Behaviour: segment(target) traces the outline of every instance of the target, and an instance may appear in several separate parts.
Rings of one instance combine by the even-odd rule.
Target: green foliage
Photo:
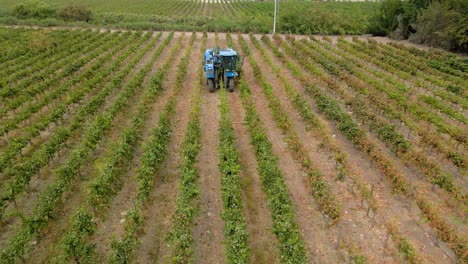
[[[108,262],[111,263],[129,263],[131,259],[133,250],[137,246],[139,241],[138,236],[142,229],[144,218],[141,211],[144,206],[150,197],[151,191],[154,185],[154,179],[156,172],[160,167],[167,156],[169,141],[172,131],[172,122],[175,112],[176,97],[182,91],[183,85],[183,81],[187,73],[187,67],[192,46],[196,38],[196,34],[192,34],[188,45],[186,46],[182,60],[179,65],[176,80],[176,89],[166,103],[164,110],[160,113],[157,127],[151,130],[151,134],[145,143],[141,166],[136,177],[138,187],[137,190],[136,207],[129,212],[125,219],[125,233],[121,239],[112,241],[112,252]],[[183,38],[181,36],[171,52],[172,57],[180,46]],[[170,64],[166,63],[163,69],[167,69]],[[156,82],[152,81],[153,85]]]
[[[111,246],[112,251],[109,257],[108,263],[115,264],[130,263],[130,259],[133,248],[139,243],[138,234],[142,231],[143,227],[143,218],[142,213],[140,208],[134,208],[128,212],[125,221],[124,228],[125,232],[125,236],[123,240],[119,241],[115,240],[112,241]]]
[[[12,15],[15,16],[19,18],[38,18],[42,19],[46,18],[55,17],[56,15],[56,10],[50,7],[46,4],[37,0],[33,0],[20,4],[17,5],[13,8]]]
[[[94,208],[98,208],[100,205],[107,204],[122,184],[121,168],[131,159],[136,144],[139,137],[139,133],[143,125],[143,121],[147,115],[147,109],[151,101],[158,95],[162,88],[160,85],[156,86],[150,85],[143,95],[142,99],[139,103],[135,114],[132,120],[132,126],[127,128],[123,131],[121,139],[114,144],[112,148],[112,155],[102,172],[90,185],[90,200],[91,204]],[[151,61],[155,61],[173,38],[173,33],[171,33],[163,42],[154,53],[151,58]],[[152,66],[150,63],[145,66],[144,72],[149,72]],[[161,33],[155,38],[158,39],[161,37]]]
[[[59,17],[67,21],[83,21],[88,22],[91,20],[92,12],[87,7],[78,5],[69,5],[59,10],[58,13]]]
[[[458,95],[462,95],[463,89],[461,87],[454,85],[449,85],[448,90],[453,93]]]
[[[63,244],[65,255],[68,259],[72,259],[79,263],[92,263],[93,257],[95,253],[96,244],[86,244],[85,241],[86,237],[93,234],[96,230],[96,224],[93,220],[93,214],[84,210],[80,210],[72,219],[71,227],[70,232],[67,233],[64,238]]]
[[[369,33],[380,36],[385,36],[392,32],[396,30],[398,26],[398,16],[404,13],[404,5],[402,0],[384,0],[381,5],[379,11],[371,18],[369,28]]]
[[[385,0],[382,4],[380,10],[371,20],[371,24],[369,27],[369,33],[376,35],[388,35],[395,38],[408,38],[414,42],[455,51],[468,52],[468,2],[463,0],[451,0],[445,1],[433,0],[412,0],[408,1],[396,0]]]
[[[465,108],[468,107],[468,101],[462,97],[451,93],[463,94],[463,80],[453,75],[445,74],[449,72],[461,77],[464,76],[459,69],[463,67],[463,61],[453,54],[445,52],[447,55],[441,54],[441,50],[426,52],[416,48],[409,49],[403,46],[395,44],[385,45],[386,44],[368,43],[355,39],[353,43],[343,40],[339,41],[338,46],[343,49],[364,60],[371,61],[380,68],[394,73],[402,79],[412,80],[419,86],[448,102],[461,105]],[[368,70],[376,75],[383,76],[388,80],[393,79],[382,71],[376,71],[371,68]],[[384,113],[394,115],[394,111],[387,109]],[[414,91],[409,85],[404,91]],[[398,84],[392,81],[393,86]],[[427,56],[427,60],[421,58]],[[437,84],[440,88],[433,85]],[[407,123],[411,128],[411,125]]]
[[[262,182],[263,188],[267,194],[268,202],[272,215],[273,221],[273,232],[277,235],[280,242],[281,256],[281,260],[286,263],[307,263],[307,256],[305,251],[304,242],[301,237],[295,217],[294,209],[288,194],[281,171],[278,166],[278,158],[273,152],[271,142],[269,141],[262,123],[259,118],[251,97],[250,89],[242,78],[239,83],[243,105],[247,112],[246,121],[248,125],[252,143],[254,147],[258,164],[258,169]]]
[[[415,258],[415,253],[416,255],[415,248],[409,242],[406,238],[402,238],[399,243],[398,246],[398,248],[403,255],[405,259],[409,259],[410,261],[410,263],[416,263],[410,260],[416,259]]]
[[[354,256],[352,260],[354,262],[352,263],[359,264],[366,264],[367,262],[367,258],[366,260],[365,256],[359,255],[355,255],[357,256]]]
[[[397,169],[394,163],[391,162],[383,152],[366,139],[365,134],[360,134],[364,137],[352,142],[374,162],[379,170],[390,179],[395,190],[409,196],[410,194],[407,181],[404,177]],[[429,218],[430,223],[437,231],[440,238],[445,241],[449,241],[450,247],[454,250],[456,255],[465,262],[466,256],[466,242],[464,238],[457,235],[457,234],[440,215],[440,212],[431,207],[427,200],[419,194],[416,194],[416,200],[424,215]],[[349,114],[340,109],[337,100],[326,95],[322,90],[302,76],[301,71],[297,69],[294,65],[286,63],[286,64],[293,74],[301,80],[305,87],[306,93],[314,99],[318,107],[331,119],[337,122],[338,128],[342,130],[340,114],[333,113],[336,111],[342,112],[345,116]],[[334,89],[336,83],[332,80],[325,78],[321,70],[313,65],[310,60],[305,60],[308,56],[300,52],[298,47],[287,45],[279,37],[275,37],[277,44],[281,44],[286,53],[292,57],[316,77],[327,83],[329,87]],[[432,180],[442,188],[454,193],[457,199],[459,191],[453,183],[453,177],[445,174],[438,175],[437,172]],[[432,171],[440,169],[428,163],[428,166]],[[321,107],[322,101],[326,103]],[[337,107],[329,107],[337,104]],[[418,153],[414,153],[418,159]]]
[[[181,179],[180,186],[180,193],[177,202],[177,207],[173,219],[173,227],[169,237],[169,241],[174,247],[172,263],[191,263],[193,260],[193,242],[192,229],[194,219],[199,209],[199,202],[200,190],[198,184],[198,179],[199,175],[196,167],[198,154],[201,148],[200,139],[201,130],[200,125],[201,98],[200,97],[201,90],[204,86],[203,73],[203,69],[200,67],[197,74],[198,78],[195,94],[193,98],[190,119],[185,136],[182,152],[182,163],[179,170]],[[204,33],[200,50],[201,54],[204,54],[208,34]]]
[[[154,185],[154,181],[153,179],[157,169],[166,158],[168,142],[172,131],[171,124],[172,116],[174,115],[175,107],[175,94],[167,101],[164,111],[160,114],[158,124],[156,128],[152,129],[150,137],[145,144],[142,159],[142,164],[137,175],[138,191],[138,198],[140,204],[146,202],[149,197],[151,189]],[[186,73],[187,56],[185,56],[178,70],[176,83],[177,85],[177,91],[181,91],[182,81]],[[181,42],[181,37],[175,45],[180,48]],[[159,82],[158,79],[153,79],[153,84]],[[166,67],[170,66],[168,63]]]
[[[294,64],[286,64],[293,74],[299,78],[304,86],[305,92],[313,98],[318,108],[330,119],[336,122],[339,130],[360,149],[372,158],[390,179],[393,187],[395,191],[404,192],[408,190],[407,184],[402,175],[396,172],[393,163],[385,156],[381,154],[380,150],[370,145],[365,132],[355,123],[349,113],[343,110],[337,100],[324,92],[316,85],[305,79],[302,72]],[[285,51],[285,53],[294,58],[306,68],[310,72],[315,76],[322,79],[327,82],[330,88],[336,87],[336,82],[325,78],[323,71],[319,68],[315,66],[313,62],[309,59],[303,59],[311,57],[314,53],[303,53],[305,48],[303,46],[297,45],[295,41],[291,40],[292,45],[283,41],[280,37],[275,37],[275,39]]]
[[[367,30],[367,26],[369,13],[373,13],[373,7],[378,5],[371,3],[337,3],[297,2],[288,2],[281,6],[281,10],[278,22],[279,31],[284,33],[305,34],[364,34]]]
[[[468,51],[468,7],[461,7],[457,9],[445,2],[434,1],[427,9],[423,9],[415,22],[416,33],[411,36],[409,40],[431,46],[439,47],[450,50]]]
[[[402,235],[396,222],[388,222],[387,225],[388,231],[396,245],[400,253],[406,261],[407,261],[412,264],[420,263],[424,263],[425,262],[422,258],[422,257],[418,255],[416,249],[412,243],[405,237]]]
[[[108,205],[112,197],[116,194],[117,190],[122,184],[122,167],[125,167],[133,156],[138,137],[148,113],[147,109],[148,107],[161,89],[160,86],[149,85],[142,98],[138,103],[136,112],[132,120],[132,126],[127,128],[122,132],[121,139],[112,146],[111,151],[112,153],[102,172],[89,186],[90,193],[87,202],[94,208],[93,212],[97,211],[96,209],[104,205]],[[72,225],[68,231],[66,237],[72,236],[81,238],[77,242],[79,247],[86,248],[92,246],[87,241],[87,237],[93,234],[81,229],[75,230]],[[152,63],[156,60],[173,37],[173,33],[167,37],[153,54],[149,63],[145,65],[144,70],[146,73],[151,69]],[[125,256],[125,243],[121,245],[115,242],[113,244],[116,249],[115,258],[119,259]],[[79,251],[72,255],[76,259],[88,258],[89,252],[83,251]],[[132,213],[134,214],[128,217],[138,217],[133,210]],[[163,33],[159,33],[155,39],[159,39]],[[89,212],[88,214],[92,217],[96,214]],[[126,243],[135,243],[129,239]],[[70,253],[65,256],[70,259]],[[131,219],[133,224],[137,222]],[[67,244],[66,238],[63,244]],[[80,215],[81,211],[76,214]]]
[[[53,14],[42,16],[11,16],[1,13],[2,9],[9,11],[10,7],[0,1],[0,23],[38,25],[88,25],[126,29],[190,31],[216,31],[269,33],[272,29],[273,1],[222,1],[216,4],[199,1],[171,0],[140,0],[132,3],[127,0],[101,1],[85,1],[87,9],[74,5],[70,5],[70,1],[60,0],[43,0],[57,8],[52,10]],[[367,30],[368,20],[370,16],[380,4],[373,2],[360,3],[350,2],[287,1],[281,3],[277,31],[285,33],[294,32],[306,34],[312,33],[327,34],[365,34]],[[88,12],[92,10],[92,16]]]
[[[167,152],[167,146],[171,131],[170,124],[170,120],[167,113],[163,112],[160,117],[157,128],[152,131],[150,140],[146,143],[144,155],[142,157],[142,166],[139,171],[137,179],[138,183],[138,200],[143,202],[149,198],[150,192],[153,186],[153,178],[156,170],[165,159]],[[169,108],[173,109],[173,105]]]
[[[80,176],[80,168],[83,164],[96,148],[106,133],[112,126],[115,117],[124,107],[128,106],[130,97],[139,89],[146,73],[141,70],[132,79],[127,82],[117,98],[108,108],[93,119],[89,125],[84,131],[81,143],[75,147],[70,156],[56,171],[57,179],[42,192],[34,208],[31,216],[26,219],[11,240],[9,244],[0,255],[0,261],[13,262],[31,250],[32,244],[30,242],[33,237],[40,235],[51,219],[56,218],[56,211],[60,204],[63,194],[70,186],[73,181]],[[117,83],[120,83],[122,79],[156,42],[155,37],[147,46],[139,52],[135,58],[133,64],[127,65],[128,68],[124,69],[122,77],[116,79]],[[109,94],[115,86],[111,82],[107,87]],[[105,100],[105,93],[104,97],[96,98],[102,102]],[[86,117],[86,111],[82,114]]]
[[[243,106],[246,112],[245,120],[248,126],[252,145],[254,146],[259,172],[264,190],[267,195],[268,203],[273,219],[273,231],[277,236],[280,243],[281,257],[281,261],[287,263],[307,263],[307,257],[305,249],[304,242],[301,237],[295,217],[294,209],[285,185],[282,173],[278,165],[278,157],[274,154],[271,143],[266,135],[264,126],[258,115],[251,93],[250,88],[242,77],[239,81],[239,85],[241,96]],[[243,50],[246,56],[251,56],[246,47]],[[244,47],[246,42],[240,42]],[[231,42],[229,34],[227,40]]]
[[[25,191],[32,177],[44,166],[64,147],[65,143],[75,130],[82,129],[83,121],[90,118],[87,116],[94,114],[105,101],[105,98],[111,93],[114,88],[109,82],[103,90],[102,90],[81,108],[73,118],[70,126],[61,128],[51,136],[50,140],[31,156],[20,163],[10,167],[5,173],[10,176],[15,180],[7,183],[8,192],[6,196],[3,196],[0,202],[0,216],[3,216],[4,208],[6,208],[7,202],[14,201],[17,195]],[[65,106],[59,106],[52,112],[52,116],[45,115],[45,118],[32,127],[25,136],[19,139],[2,153],[0,163],[6,166],[11,163],[11,159],[18,155],[22,148],[42,130],[65,113]],[[74,102],[79,102],[82,97],[100,83],[104,76],[98,74],[77,91],[71,94],[72,99],[65,103],[68,105]],[[102,74],[107,74],[111,72],[121,65],[122,61],[132,53],[131,48],[120,56],[107,70],[102,72]],[[132,67],[138,60],[134,59],[118,74],[114,77],[116,81],[122,80]],[[84,72],[85,76],[94,74],[96,70],[91,68]],[[142,38],[133,45],[138,45],[148,39],[146,38]],[[104,56],[97,62],[103,64],[108,58]],[[91,58],[102,51],[101,49],[96,49],[96,54],[91,54]],[[117,48],[122,47],[126,44],[124,40]],[[108,45],[114,45],[114,41],[110,41]],[[141,56],[145,53],[143,49]],[[47,99],[46,103],[51,102]],[[64,87],[68,87],[66,83]]]
[[[431,96],[424,95],[420,95],[419,98],[421,100],[428,104],[433,106],[449,116],[450,116],[466,125],[467,121],[464,115],[458,111],[455,110],[444,103],[440,101],[436,98]],[[458,93],[458,89],[454,91]]]
[[[356,113],[357,117],[361,120],[370,124],[370,128],[378,133],[380,139],[389,145],[392,151],[408,162],[415,165],[418,169],[432,181],[437,182],[440,187],[455,194],[458,198],[458,190],[454,188],[452,177],[446,177],[441,181],[442,170],[441,166],[430,159],[419,151],[416,151],[405,137],[398,132],[393,124],[391,124],[372,113],[367,103],[360,98],[350,97],[346,99],[346,103],[350,105]],[[442,120],[437,114],[417,105],[407,101],[403,92],[411,91],[411,88],[402,86],[397,90],[392,91],[393,86],[386,86],[383,82],[379,82],[368,76],[365,72],[355,69],[354,72],[355,76],[374,87],[379,91],[386,93],[390,100],[388,104],[380,103],[381,98],[386,98],[377,93],[373,97],[368,96],[377,92],[370,88],[364,94],[377,105],[389,107],[394,99],[399,104],[405,105],[403,111],[410,109],[417,117],[422,119],[421,116],[430,117],[431,122],[439,126],[445,127]],[[340,52],[340,58],[333,57],[316,45],[317,41],[313,42],[302,41],[313,49],[318,53],[302,48],[307,55],[312,57],[321,63],[324,57],[330,60],[328,63],[336,62],[335,67],[341,68],[342,61],[341,58],[346,58],[348,61],[353,62],[360,68],[366,68],[370,71],[374,71],[364,66],[347,55]],[[366,90],[366,86],[360,85],[356,82],[352,82],[347,78],[345,72],[340,72],[339,77],[347,82],[349,86],[359,93]],[[434,101],[428,100],[443,112],[458,118],[464,120],[448,107],[436,100]],[[405,115],[401,114],[393,114],[401,120],[408,122]],[[323,42],[321,44],[331,51],[336,50]],[[400,86],[398,82],[390,82],[396,86]],[[394,113],[399,111],[392,110]],[[375,75],[380,75],[376,72]]]
[[[248,263],[248,259],[250,254],[250,249],[248,245],[248,233],[246,229],[247,225],[243,213],[243,208],[241,195],[240,174],[240,166],[239,155],[235,145],[235,135],[230,118],[230,110],[227,103],[226,90],[221,88],[221,102],[219,106],[221,117],[219,129],[220,141],[220,157],[219,168],[221,175],[221,193],[224,209],[222,213],[222,217],[225,223],[226,249],[228,263]]]
[[[45,21],[48,19],[62,19],[65,21],[79,21],[90,22],[92,14],[91,10],[84,6],[78,5],[68,5],[58,9],[50,7],[49,5],[43,2],[36,0],[32,0],[17,5],[13,7],[11,14],[15,17],[21,19],[39,19]]]
[[[269,107],[272,111],[277,124],[283,131],[286,136],[286,140],[290,149],[295,153],[295,157],[299,160],[305,169],[309,171],[309,175],[313,191],[313,195],[320,206],[323,213],[330,218],[332,223],[339,220],[340,212],[339,206],[336,202],[333,194],[331,185],[326,182],[322,173],[312,165],[312,159],[305,150],[304,146],[296,132],[294,131],[292,122],[283,107],[279,98],[274,95],[272,86],[268,82],[263,72],[250,53],[247,45],[242,36],[239,36],[239,41],[243,50],[250,62],[254,71],[256,78],[260,80],[262,85],[263,91],[269,102]],[[264,57],[266,55],[255,37],[250,33],[250,38],[255,47],[260,50]],[[274,64],[270,60],[270,65]]]

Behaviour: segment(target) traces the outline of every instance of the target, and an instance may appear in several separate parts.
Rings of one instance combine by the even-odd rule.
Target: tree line
[[[442,48],[454,51],[464,52],[468,52],[468,1],[462,0],[411,0],[407,1],[401,0],[384,0],[379,10],[371,19],[369,28],[369,32],[375,35],[388,36],[398,39],[408,39],[413,42],[430,46]]]

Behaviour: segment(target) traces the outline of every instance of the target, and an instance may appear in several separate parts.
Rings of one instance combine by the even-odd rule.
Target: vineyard
[[[268,33],[272,30],[274,7],[274,1],[224,0],[121,0],[106,1],[86,0],[77,2],[72,0],[38,0],[44,7],[27,6],[28,1],[6,0],[0,0],[0,23],[11,25],[73,26],[86,27],[102,27],[139,30],[176,31],[208,31],[253,32]],[[371,1],[361,2],[323,2],[296,0],[281,0],[278,28],[278,32],[302,34],[318,33],[323,34],[363,34],[367,32],[368,19],[380,5]],[[64,17],[60,15],[61,9],[73,4],[78,4],[88,9],[92,14],[86,19],[77,20],[76,17]],[[30,11],[15,12],[17,8]],[[310,19],[311,14],[314,19]]]
[[[0,29],[0,237],[0,263],[363,263],[468,263],[467,150],[468,69],[464,57],[437,50],[425,50],[398,43],[360,37],[326,37],[224,33],[158,32],[93,30]],[[232,93],[222,89],[214,93],[209,92],[201,63],[205,49],[212,47],[232,47],[244,57],[243,72]],[[207,12],[208,1],[194,1],[180,7],[180,12]],[[242,1],[222,6],[233,16],[242,9]]]

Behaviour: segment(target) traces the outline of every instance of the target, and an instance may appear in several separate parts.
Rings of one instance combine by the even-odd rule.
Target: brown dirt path
[[[202,100],[200,124],[201,128],[201,135],[200,142],[202,147],[199,154],[199,159],[197,166],[200,176],[199,175],[200,196],[201,204],[199,216],[194,220],[194,231],[195,253],[194,257],[195,263],[225,263],[224,242],[224,223],[220,215],[222,211],[220,173],[218,168],[219,158],[219,136],[218,127],[220,116],[218,108],[219,102],[219,92],[210,93],[207,88],[202,90],[201,95]],[[215,47],[214,34],[208,34],[207,48]]]
[[[281,131],[277,126],[271,112],[268,107],[268,103],[261,91],[261,87],[253,74],[253,70],[247,58],[244,61],[243,72],[244,78],[250,87],[258,113],[265,126],[267,136],[272,144],[274,153],[279,157],[279,166],[283,174],[295,212],[300,231],[304,240],[309,260],[313,262],[322,263],[337,263],[339,260],[339,253],[333,243],[335,239],[328,229],[325,221],[319,211],[318,206],[310,194],[307,185],[307,174],[291,154],[283,140],[283,136]],[[237,50],[240,50],[239,45],[236,41],[237,37],[233,36],[235,44]]]

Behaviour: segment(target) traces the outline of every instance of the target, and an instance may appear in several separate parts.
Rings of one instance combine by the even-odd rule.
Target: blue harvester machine
[[[209,85],[209,91],[213,92],[221,86],[220,84],[222,80],[222,82],[227,89],[231,92],[235,89],[235,78],[240,76],[243,61],[236,51],[231,48],[223,49],[215,48],[205,50],[205,55],[203,64],[204,66],[204,70],[207,80],[207,85]]]

